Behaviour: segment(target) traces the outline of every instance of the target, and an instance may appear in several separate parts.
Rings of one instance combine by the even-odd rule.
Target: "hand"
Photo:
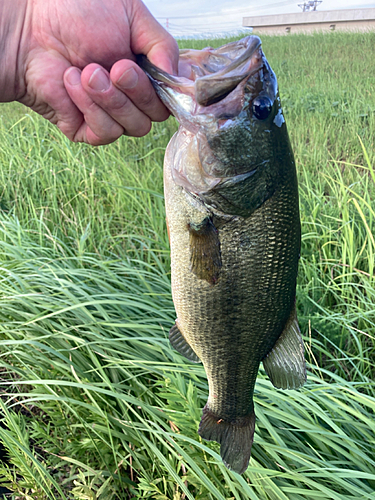
[[[177,71],[178,51],[176,42],[157,22],[140,0],[48,0],[21,0],[15,0],[15,4],[20,1],[20,8],[14,5],[5,8],[15,28],[12,37],[20,36],[17,44],[10,45],[16,53],[14,96],[3,90],[0,80],[0,93],[4,100],[16,99],[28,106],[58,126],[69,139],[95,145],[111,143],[123,134],[143,136],[151,129],[151,121],[163,121],[170,115],[157,97],[147,77],[135,62],[135,54],[145,53],[154,64],[173,74]]]

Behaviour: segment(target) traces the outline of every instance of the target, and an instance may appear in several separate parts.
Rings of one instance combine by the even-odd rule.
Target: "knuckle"
[[[56,124],[57,126],[60,130],[67,138],[73,142],[77,142],[76,139],[77,132],[80,126],[80,124],[68,123],[64,121],[60,120],[58,120]]]
[[[138,100],[138,105],[141,107],[146,109],[155,107],[155,104],[157,104],[156,97],[153,90],[149,90],[146,92],[140,93]]]
[[[95,111],[99,108],[106,110],[110,115],[112,111],[113,112],[123,112],[127,110],[131,107],[131,102],[129,98],[124,94],[118,94],[120,93],[113,88],[112,87],[111,91],[104,93],[100,93],[91,96],[91,103],[89,107],[91,111]]]
[[[93,138],[89,140],[88,141],[87,143],[93,146],[100,146],[109,144],[115,141],[118,138],[113,139],[99,138]]]
[[[90,130],[87,135],[87,141],[84,141],[94,146],[99,146],[109,144],[114,142],[122,135],[123,131],[122,129],[120,134],[118,128],[114,129],[113,126],[110,130],[105,133],[101,133],[101,131]]]
[[[99,127],[101,128],[95,127],[91,127],[93,132],[96,136],[96,140],[100,141],[101,144],[108,144],[118,139],[123,133],[123,128],[117,123],[108,123],[104,126]]]
[[[120,96],[116,95],[112,95],[105,104],[106,104],[106,108],[115,112],[122,112],[127,111],[132,107],[132,103],[128,97],[124,95]]]
[[[128,130],[129,135],[133,135],[135,137],[142,137],[146,135],[150,132],[152,125],[151,120],[147,119],[143,120],[138,126],[136,130],[132,130],[131,132]]]
[[[100,106],[105,109],[109,112],[114,111],[122,111],[128,109],[131,105],[130,99],[124,94],[120,94],[116,91],[114,91],[109,94],[101,96]]]
[[[122,126],[117,123],[114,123],[108,130],[106,136],[107,143],[113,142],[118,139],[121,135],[123,135],[124,130]]]

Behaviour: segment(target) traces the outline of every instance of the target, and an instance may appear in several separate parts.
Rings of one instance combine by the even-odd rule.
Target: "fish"
[[[164,164],[164,187],[167,227],[170,241],[172,294],[177,318],[169,333],[171,346],[193,363],[203,363],[208,380],[209,390],[208,402],[204,407],[198,433],[204,440],[219,442],[221,457],[227,468],[242,475],[248,467],[255,430],[254,389],[260,363],[274,386],[283,389],[298,389],[306,380],[304,348],[296,314],[296,284],[301,242],[298,189],[295,162],[280,101],[277,79],[262,50],[261,39],[251,35],[216,49],[209,47],[202,50],[180,50],[178,75],[168,74],[155,66],[142,55],[138,61],[149,77],[159,97],[179,123],[179,128],[167,146]]]

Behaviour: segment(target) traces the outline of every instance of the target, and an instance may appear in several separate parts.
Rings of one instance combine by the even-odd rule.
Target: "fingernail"
[[[66,74],[66,79],[69,84],[73,86],[77,85],[81,83],[81,73],[79,69],[74,67],[73,67],[69,69]]]
[[[110,85],[110,82],[109,78],[102,68],[97,68],[93,73],[89,80],[88,84],[93,90],[100,91],[107,91]]]
[[[131,89],[135,87],[137,85],[138,81],[138,75],[134,68],[130,68],[123,73],[119,79],[117,83],[123,88],[126,89]]]

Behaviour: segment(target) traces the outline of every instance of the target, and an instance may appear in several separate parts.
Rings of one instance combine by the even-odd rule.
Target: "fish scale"
[[[223,263],[218,284],[213,286],[190,273],[188,219],[190,206],[184,211],[184,206],[189,204],[189,198],[181,187],[176,185],[171,177],[170,168],[166,161],[165,182],[166,208],[170,233],[174,237],[171,242],[172,282],[173,299],[182,333],[197,355],[202,360],[210,383],[210,409],[221,418],[230,419],[246,415],[253,410],[252,393],[260,361],[267,355],[280,335],[293,307],[295,296],[295,285],[299,247],[299,223],[298,204],[290,195],[297,180],[293,178],[248,219],[238,218],[226,223],[219,233]],[[250,245],[241,245],[242,234],[250,237]],[[229,342],[232,349],[229,357],[226,349]],[[222,375],[229,372],[231,376],[224,380]],[[240,357],[243,362],[235,363]]]
[[[297,388],[304,384],[306,374],[303,345],[298,326],[295,306],[296,284],[300,246],[300,226],[297,179],[293,156],[278,95],[276,78],[261,49],[259,38],[251,36],[217,49],[181,52],[183,69],[191,79],[167,75],[144,59],[139,62],[147,72],[158,94],[180,123],[179,129],[167,147],[164,165],[164,187],[168,232],[170,236],[172,291],[177,317],[169,337],[172,345],[192,362],[203,362],[209,385],[209,395],[198,431],[202,438],[220,443],[220,452],[225,466],[241,474],[248,467],[255,426],[253,391],[261,361],[274,386],[281,388]],[[211,74],[206,60],[216,60]],[[189,64],[196,69],[189,72]]]

